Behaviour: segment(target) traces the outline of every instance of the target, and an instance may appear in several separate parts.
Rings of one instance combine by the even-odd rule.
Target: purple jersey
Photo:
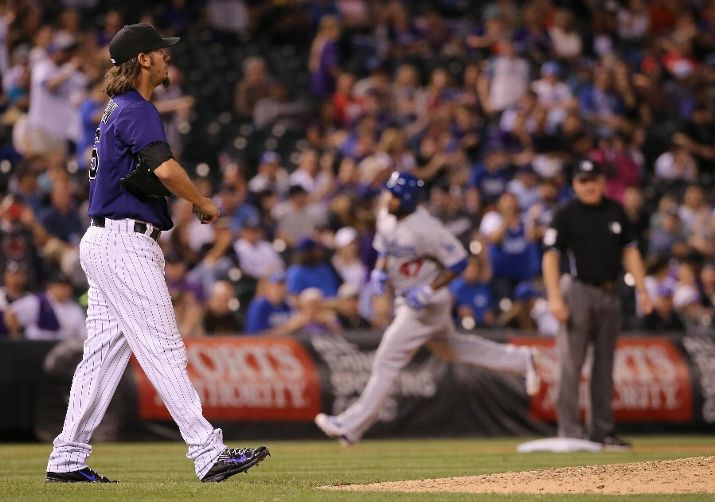
[[[150,223],[163,231],[170,229],[173,225],[165,197],[148,200],[139,199],[120,186],[120,180],[135,169],[139,152],[147,146],[158,141],[167,142],[160,116],[155,106],[133,89],[111,99],[108,103],[96,132],[91,166],[89,172],[90,183],[89,196],[89,216],[116,219],[130,218]]]

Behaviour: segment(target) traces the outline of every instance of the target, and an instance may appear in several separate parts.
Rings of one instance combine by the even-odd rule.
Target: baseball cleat
[[[249,448],[228,448],[223,451],[211,468],[201,480],[203,482],[220,482],[236,474],[246,471],[266,458],[270,453],[266,446],[261,446],[255,449]]]
[[[46,472],[46,481],[54,483],[75,483],[79,482],[88,483],[117,483],[117,481],[113,481],[97,473],[88,467],[82,468],[84,469],[68,472]]]
[[[541,386],[541,381],[535,365],[535,358],[538,352],[536,348],[530,348],[527,363],[525,375],[525,384],[527,395],[532,396],[536,395],[539,391]]]
[[[328,437],[336,439],[343,446],[350,446],[356,442],[348,433],[344,431],[337,417],[321,413],[315,416],[314,422]]]
[[[611,433],[602,438],[600,441],[595,441],[601,443],[604,451],[626,451],[632,449],[632,443],[629,442],[620,437],[615,434]]]

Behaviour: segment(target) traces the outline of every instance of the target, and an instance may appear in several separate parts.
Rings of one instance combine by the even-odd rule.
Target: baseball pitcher
[[[63,430],[54,441],[47,469],[47,482],[112,482],[88,467],[87,460],[91,452],[90,437],[102,418],[133,352],[168,409],[188,447],[188,457],[193,460],[196,474],[201,481],[221,481],[256,464],[269,454],[267,447],[230,449],[223,444],[221,429],[214,429],[203,416],[199,397],[188,377],[186,351],[179,331],[164,274],[164,257],[157,241],[161,232],[172,227],[165,196],[171,193],[188,200],[203,223],[211,223],[219,217],[219,211],[211,199],[202,196],[181,166],[173,159],[157,109],[149,101],[155,86],[167,82],[168,48],[178,42],[178,38],[163,38],[150,24],[125,25],[108,45],[113,66],[105,76],[105,87],[110,98],[96,132],[90,171],[89,212],[91,223],[80,244],[80,260],[89,282],[89,303],[86,323],[87,335],[82,359],[75,371]]]

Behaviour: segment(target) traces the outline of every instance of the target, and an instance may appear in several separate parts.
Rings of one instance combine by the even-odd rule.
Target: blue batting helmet
[[[422,190],[425,184],[422,180],[411,174],[404,172],[394,171],[386,184],[386,189],[394,196],[400,200],[400,209],[408,213],[415,210],[420,201]]]

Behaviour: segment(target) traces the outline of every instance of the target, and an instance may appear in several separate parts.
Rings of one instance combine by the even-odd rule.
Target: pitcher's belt
[[[104,217],[97,217],[95,218],[91,218],[91,225],[103,228],[111,227],[112,230],[119,231],[132,231],[146,235],[157,242],[161,234],[161,231],[152,225],[148,223],[131,219],[115,220],[108,219]],[[120,228],[124,226],[127,228]]]

